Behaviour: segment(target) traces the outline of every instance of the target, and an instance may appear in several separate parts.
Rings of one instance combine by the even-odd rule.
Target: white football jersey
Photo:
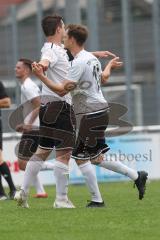
[[[32,78],[27,78],[23,83],[21,86],[21,104],[24,104],[23,108],[24,122],[26,124],[28,124],[29,121],[32,113],[33,107],[32,102],[30,100],[36,97],[40,96],[40,90],[38,86],[30,79]],[[33,124],[33,125],[38,127],[39,125],[39,115],[35,120]],[[27,103],[27,104],[24,103],[28,102]],[[27,113],[29,112],[30,114]]]
[[[55,83],[60,83],[64,80],[66,79],[69,69],[69,64],[68,57],[66,51],[63,46],[64,45],[60,46],[49,42],[46,42],[43,47],[41,51],[41,60],[48,60],[50,64],[48,69],[46,72],[46,76]],[[42,82],[42,102],[47,102],[47,98],[49,102],[50,101],[65,101],[71,104],[71,97],[70,93],[66,95],[63,97],[61,97],[51,90],[44,84]]]
[[[101,75],[102,71],[101,69],[101,65],[98,59],[92,54],[84,50],[82,50],[76,55],[74,59],[71,63],[71,65],[67,79],[76,81],[77,85],[76,89],[71,93],[72,95],[72,100],[76,114],[85,113],[95,112],[99,110],[104,109],[108,107],[108,104],[102,93],[101,88]]]

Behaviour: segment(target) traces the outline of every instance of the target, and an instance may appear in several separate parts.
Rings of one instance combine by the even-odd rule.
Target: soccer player
[[[39,138],[39,119],[40,97],[40,91],[39,87],[35,84],[31,78],[32,69],[31,66],[32,62],[30,60],[26,59],[19,59],[19,60],[16,65],[15,70],[15,74],[21,85],[21,102],[23,105],[23,123],[20,124],[16,126],[16,130],[19,132],[23,132],[20,143],[18,149],[18,161],[20,169],[23,171],[25,170],[27,162],[32,155],[36,152],[38,146]],[[36,190],[36,194],[35,197],[40,198],[44,198],[48,197],[48,196],[43,187],[43,186],[40,181],[38,176],[34,179],[33,185],[34,185]],[[49,170],[54,168],[54,164],[53,163],[45,162],[42,167],[42,170]]]
[[[27,164],[24,176],[24,181],[21,188],[21,191],[17,193],[15,197],[17,200],[19,205],[28,208],[27,198],[30,186],[43,164],[54,148],[56,153],[56,159],[54,167],[54,172],[56,183],[56,198],[54,203],[54,207],[58,208],[62,207],[67,208],[74,208],[74,206],[67,196],[68,188],[68,174],[69,170],[68,165],[71,155],[75,139],[75,132],[74,128],[75,118],[71,103],[71,97],[69,93],[64,96],[59,96],[59,92],[52,92],[44,83],[42,86],[42,94],[40,111],[39,115],[40,119],[40,132],[39,145],[36,153],[32,156]],[[61,44],[65,31],[64,24],[61,16],[47,16],[42,21],[42,25],[43,31],[47,39],[42,49],[41,59],[40,63],[47,72],[48,77],[55,80],[58,87],[64,79],[66,79],[69,68],[69,64],[66,52]]]
[[[10,189],[9,196],[10,199],[13,199],[15,194],[16,189],[13,182],[10,171],[7,164],[3,161],[2,152],[2,128],[1,113],[1,109],[0,112],[0,200],[4,200],[8,199],[7,195],[6,195],[2,185],[2,181],[1,176],[3,176],[7,182]],[[1,81],[0,84],[0,109],[3,108],[9,108],[11,103],[10,99],[7,94],[3,85]]]
[[[139,192],[139,199],[143,198],[145,191],[145,187],[148,173],[142,171],[138,172],[126,166],[119,161],[107,161],[105,158],[104,153],[109,149],[105,142],[105,131],[109,121],[108,110],[108,104],[104,98],[101,91],[100,85],[108,80],[111,72],[112,68],[119,67],[122,65],[118,58],[113,58],[102,73],[101,66],[97,58],[88,52],[84,50],[84,44],[88,36],[88,32],[86,28],[80,25],[69,25],[64,43],[65,43],[65,47],[69,49],[74,57],[74,59],[71,63],[71,66],[68,77],[69,80],[75,81],[75,85],[68,84],[67,79],[59,88],[63,94],[65,89],[69,91],[75,88],[72,94],[72,98],[76,115],[81,117],[80,123],[78,129],[78,135],[75,147],[72,154],[73,158],[75,158],[81,169],[83,168],[84,174],[90,164],[86,161],[91,159],[92,163],[104,168],[123,174],[131,178],[135,183]],[[55,87],[53,83],[46,76],[42,75],[42,70],[39,78],[49,87],[54,91]],[[103,205],[103,202],[95,201],[92,197],[92,200],[89,204],[90,207]],[[93,178],[86,177],[87,183],[90,188],[93,188]],[[40,67],[35,64],[35,71],[40,71]],[[82,87],[85,83],[90,84],[88,88]],[[93,133],[90,128],[97,130]],[[96,141],[93,141],[97,135]]]
[[[87,30],[85,27],[78,25],[68,25],[67,31],[65,45],[70,50],[74,57],[74,59],[72,62],[72,66],[70,70],[68,79],[77,81],[79,85],[74,91],[72,99],[75,107],[76,115],[84,113],[80,124],[78,136],[75,149],[72,154],[74,158],[79,160],[82,156],[82,160],[88,157],[93,159],[92,163],[96,164],[101,167],[126,175],[132,179],[135,183],[138,189],[139,193],[139,199],[143,198],[145,191],[145,186],[148,174],[144,171],[138,172],[126,166],[119,161],[107,161],[103,154],[107,151],[107,146],[105,146],[105,141],[104,137],[100,139],[97,132],[97,143],[93,147],[89,145],[88,134],[87,129],[83,130],[84,124],[88,125],[89,119],[102,122],[100,123],[104,126],[104,118],[109,119],[108,113],[105,113],[108,103],[105,107],[105,100],[102,94],[100,87],[101,83],[105,83],[108,79],[110,75],[112,69],[116,67],[120,67],[123,63],[118,62],[118,58],[112,59],[102,73],[100,64],[97,59],[84,50],[84,44],[87,38],[88,34]],[[88,81],[92,83],[91,87],[86,90],[80,90],[80,83]],[[105,131],[105,127],[101,127],[99,130]],[[95,157],[101,153],[100,159]],[[89,204],[94,205],[94,201]]]

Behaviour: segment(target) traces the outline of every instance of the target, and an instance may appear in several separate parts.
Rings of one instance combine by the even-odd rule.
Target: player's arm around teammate
[[[69,92],[74,90],[76,88],[77,84],[75,81],[65,79],[61,84],[57,84],[55,83],[47,77],[44,73],[44,69],[41,64],[35,62],[32,64],[32,68],[35,75],[49,88],[53,91],[57,93],[58,95],[63,96]],[[102,73],[101,78],[101,83],[104,84],[106,83],[109,78],[111,74],[112,69],[114,69],[122,67],[123,63],[124,62],[119,61],[119,57],[116,57],[109,61],[109,62]]]
[[[51,80],[46,76],[44,72],[44,68],[41,64],[34,62],[32,65],[32,69],[35,75],[50,89],[54,92],[58,94],[59,96],[63,96],[67,94],[68,92],[73,90],[76,86],[76,85],[75,81],[71,81],[69,80],[63,79],[63,82],[59,83],[56,83]]]

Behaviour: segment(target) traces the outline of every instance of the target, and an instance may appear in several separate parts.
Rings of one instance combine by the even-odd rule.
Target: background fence
[[[114,71],[108,83],[103,89],[106,98],[110,101],[124,104],[129,109],[128,114],[124,117],[131,121],[135,125],[155,125],[160,124],[160,42],[160,1],[156,0],[66,0],[26,0],[21,1],[1,0],[0,3],[0,63],[0,80],[4,83],[7,88],[9,96],[11,96],[13,104],[11,110],[4,110],[2,115],[3,119],[5,132],[11,131],[8,125],[7,117],[20,101],[19,87],[14,75],[14,68],[18,58],[23,57],[35,60],[39,59],[40,55],[40,50],[43,44],[44,38],[41,29],[41,20],[43,16],[57,12],[64,16],[65,23],[82,23],[88,26],[90,34],[86,48],[89,50],[109,50],[117,54],[124,62],[124,67],[118,71]],[[17,4],[10,5],[11,2],[17,2]],[[103,67],[107,60],[103,60]]]

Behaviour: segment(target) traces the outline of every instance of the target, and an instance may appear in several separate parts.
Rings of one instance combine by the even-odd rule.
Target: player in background
[[[71,157],[75,158],[81,169],[83,169],[84,173],[87,173],[87,168],[90,168],[88,160],[91,160],[92,163],[99,166],[127,176],[133,180],[139,192],[139,199],[142,199],[144,196],[147,177],[148,174],[144,171],[137,171],[126,166],[119,161],[108,161],[105,157],[105,152],[109,149],[105,142],[105,131],[109,121],[108,108],[108,103],[104,98],[100,87],[101,83],[105,83],[109,78],[112,68],[119,67],[123,64],[116,57],[110,61],[103,72],[101,70],[101,66],[97,58],[93,57],[93,55],[84,50],[84,44],[89,33],[85,27],[78,25],[68,25],[66,37],[64,41],[65,47],[69,49],[74,57],[74,59],[71,63],[71,67],[69,72],[68,79],[57,89],[62,93],[72,90],[72,84],[68,85],[68,80],[75,80],[75,87],[73,83],[73,88],[76,87],[72,93],[72,99],[76,116],[81,116],[76,144]],[[34,70],[39,78],[53,91],[58,88],[43,74],[43,72],[40,65],[33,64]],[[94,138],[97,134],[96,144],[92,147],[90,136],[91,136],[90,132],[89,119],[91,121],[100,122],[99,128],[95,128],[94,130],[100,130],[95,133]],[[92,200],[89,204],[90,207],[97,206],[102,206],[104,202],[97,201],[92,196]],[[93,193],[93,176],[89,178],[86,176],[86,180],[91,192]],[[86,89],[87,88],[81,88],[83,82],[90,82],[90,87]],[[102,137],[98,137],[100,133]]]
[[[8,197],[5,192],[2,185],[2,180],[1,176],[3,176],[7,182],[10,189],[9,195],[9,199],[13,199],[15,194],[16,189],[13,182],[9,168],[7,164],[3,161],[2,150],[2,125],[1,112],[1,108],[9,108],[11,104],[10,98],[8,96],[2,83],[1,81],[0,84],[0,200],[4,200],[8,199]]]
[[[20,83],[21,87],[21,103],[23,107],[23,123],[16,126],[16,130],[23,133],[19,144],[18,151],[18,161],[20,169],[23,171],[25,170],[27,162],[32,155],[36,152],[38,146],[39,138],[39,119],[40,97],[40,91],[39,87],[35,84],[31,78],[31,72],[32,74],[31,67],[31,61],[27,59],[20,59],[17,63],[15,68],[15,72],[16,76]],[[44,198],[48,197],[48,196],[43,187],[38,176],[37,175],[33,182],[33,184],[36,190],[36,194],[35,197],[40,198]],[[54,164],[49,162],[45,162],[42,167],[41,170],[53,170],[54,168]]]

